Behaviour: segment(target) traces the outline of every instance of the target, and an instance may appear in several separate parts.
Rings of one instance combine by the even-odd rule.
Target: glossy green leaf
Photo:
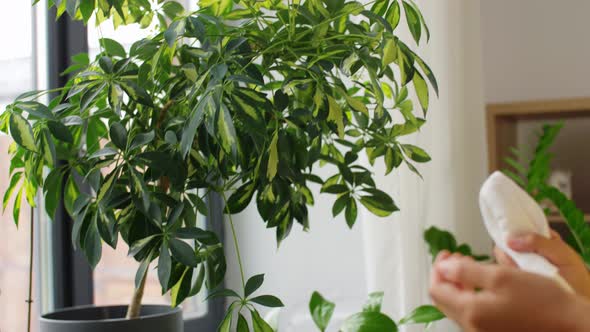
[[[421,38],[422,29],[422,25],[419,14],[414,7],[404,0],[403,3],[404,10],[406,15],[406,19],[408,27],[416,43],[420,43],[419,42]]]
[[[430,156],[421,148],[414,145],[408,144],[404,144],[403,143],[402,148],[405,154],[411,159],[417,162],[424,163],[422,162],[427,162],[431,160]]]
[[[418,97],[421,106],[425,115],[427,111],[429,104],[429,93],[428,86],[426,82],[420,73],[416,72],[414,75],[413,80],[414,85],[417,97]]]
[[[400,320],[399,325],[412,324],[428,324],[445,318],[445,315],[439,310],[435,307],[430,305],[425,305],[417,308],[409,315]]]
[[[277,131],[274,135],[269,147],[269,158],[267,172],[267,177],[269,181],[272,181],[276,175],[278,168],[278,162],[279,164],[278,155],[278,133]]]
[[[254,332],[274,332],[272,328],[259,314],[256,310],[250,310],[251,315],[252,317],[252,321],[254,329]]]
[[[62,141],[70,144],[74,142],[74,139],[72,135],[67,126],[66,126],[62,123],[58,121],[48,121],[47,124],[50,131],[53,136],[58,139]]]
[[[146,133],[142,133],[137,135],[133,138],[129,147],[129,151],[133,151],[136,148],[141,147],[150,143],[154,140],[155,136],[155,134],[153,130]]]
[[[15,142],[24,148],[30,151],[37,152],[37,148],[35,144],[35,140],[33,134],[32,128],[28,121],[19,114],[15,113],[11,113],[9,120],[10,133]]]
[[[247,182],[238,188],[229,198],[227,202],[227,212],[231,214],[235,214],[240,212],[244,210],[249,204],[254,194],[255,188],[255,184],[252,182]]]
[[[363,308],[364,313],[365,312],[381,312],[381,306],[383,301],[383,297],[384,293],[382,292],[376,292],[369,294],[369,297],[366,303]]]
[[[268,307],[284,307],[284,305],[281,300],[276,297],[272,295],[263,295],[252,298],[248,301],[252,302]]]
[[[358,213],[358,209],[357,204],[355,199],[350,199],[347,203],[346,205],[345,216],[346,221],[349,227],[352,228],[356,221]]]
[[[246,298],[248,297],[261,287],[264,281],[264,274],[260,274],[252,277],[247,281],[245,287],[244,291],[244,295]]]
[[[241,314],[242,313],[238,314],[237,328],[236,331],[239,332],[248,332],[250,331],[248,325],[248,323],[243,315]]]
[[[319,329],[323,332],[325,331],[332,317],[335,308],[335,304],[327,300],[318,292],[314,292],[310,300],[309,305],[309,309],[312,316],[314,322]]]
[[[397,326],[393,320],[387,316],[381,313],[369,311],[370,312],[363,312],[355,314],[345,320],[341,328],[341,332],[382,332],[386,331],[390,332],[394,332],[398,331]]]
[[[114,40],[109,38],[100,38],[99,42],[101,46],[108,55],[113,56],[117,56],[122,58],[126,58],[126,53],[125,49],[121,44]]]
[[[185,242],[177,239],[170,239],[169,244],[173,257],[183,264],[187,266],[196,267],[199,262],[192,247]]]
[[[168,246],[165,240],[164,242],[160,247],[160,251],[158,261],[158,268],[157,266],[158,274],[158,278],[161,286],[164,291],[168,289],[168,283],[170,278],[172,266],[171,256],[170,255]]]
[[[112,141],[115,145],[117,147],[121,150],[125,151],[127,147],[127,143],[128,135],[127,131],[123,125],[121,123],[117,122],[113,122],[110,127],[110,136]]]
[[[178,283],[171,288],[170,296],[171,298],[171,304],[174,308],[179,305],[186,299],[189,294],[191,290],[191,286],[192,280],[193,268],[187,267],[184,271]]]
[[[361,204],[366,208],[372,213],[378,216],[382,217],[386,217],[390,215],[394,212],[398,210],[397,206],[390,200],[384,200],[374,196],[362,196],[360,199]]]

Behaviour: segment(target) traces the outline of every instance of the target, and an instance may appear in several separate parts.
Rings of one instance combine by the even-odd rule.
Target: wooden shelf
[[[572,98],[570,99],[546,100],[491,104],[487,105],[487,131],[489,172],[505,168],[507,166],[503,160],[510,152],[510,148],[517,146],[517,123],[524,120],[571,119],[590,117],[590,98]]]

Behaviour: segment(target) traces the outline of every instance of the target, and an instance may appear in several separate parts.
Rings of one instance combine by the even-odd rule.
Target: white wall
[[[485,93],[487,102],[498,102],[522,100],[585,96],[590,95],[590,37],[590,21],[587,16],[590,11],[590,1],[582,0],[487,0],[481,2]]]

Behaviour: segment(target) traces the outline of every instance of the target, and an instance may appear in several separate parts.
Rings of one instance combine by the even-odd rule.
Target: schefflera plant
[[[359,162],[359,154],[366,153],[371,163],[383,158],[388,173],[404,164],[417,173],[412,162],[426,162],[431,158],[420,147],[401,143],[399,139],[421,129],[429,102],[429,86],[438,93],[437,82],[429,66],[394,32],[404,17],[416,44],[430,35],[420,11],[411,0],[378,0],[365,4],[340,0],[270,1],[201,1],[199,11],[188,12],[176,2],[150,2],[145,0],[93,1],[49,1],[61,12],[87,22],[94,14],[99,22],[111,17],[116,24],[138,23],[144,26],[157,26],[154,36],[136,41],[128,51],[114,39],[100,39],[101,53],[91,62],[85,54],[74,57],[69,81],[47,105],[38,101],[46,92],[29,92],[17,98],[0,117],[0,130],[11,135],[15,142],[11,147],[11,182],[5,196],[4,205],[15,195],[15,222],[23,196],[34,206],[37,191],[43,191],[47,213],[53,217],[63,191],[65,208],[73,220],[72,242],[84,253],[93,267],[100,261],[102,242],[116,248],[119,237],[129,245],[129,255],[141,263],[136,275],[136,291],[127,316],[137,317],[149,263],[156,262],[162,293],[170,292],[174,307],[206,286],[211,291],[222,281],[226,271],[224,251],[216,234],[198,227],[196,212],[207,215],[206,196],[215,192],[223,198],[237,248],[237,242],[231,215],[242,211],[254,200],[265,226],[275,229],[278,243],[287,237],[295,221],[307,230],[310,226],[308,207],[315,202],[310,185],[319,184],[322,192],[335,195],[334,216],[344,212],[346,221],[351,228],[357,218],[359,203],[378,216],[388,216],[398,209],[390,195],[378,189],[369,170]],[[252,303],[270,306],[283,305],[275,296],[249,297],[262,283],[262,274],[246,280],[240,263],[243,291],[220,290],[212,295],[237,297],[222,325],[222,331],[231,328],[231,310],[250,310],[256,331],[268,330]],[[317,173],[317,164],[333,164],[334,175],[324,180]],[[417,112],[409,96],[413,90],[423,112]],[[245,321],[241,315],[238,323],[243,329]]]

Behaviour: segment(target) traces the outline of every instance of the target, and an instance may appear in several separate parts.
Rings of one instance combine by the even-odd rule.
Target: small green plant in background
[[[444,315],[436,308],[428,305],[417,308],[407,316],[396,322],[393,319],[381,312],[381,307],[383,299],[383,292],[371,293],[366,303],[360,312],[353,314],[344,320],[338,331],[343,332],[381,332],[385,331],[392,332],[398,331],[398,326],[413,324],[426,324],[427,326],[433,322],[443,319]],[[329,324],[336,305],[326,299],[319,292],[314,292],[311,298],[309,305],[310,312],[314,322],[320,331],[325,332]]]

